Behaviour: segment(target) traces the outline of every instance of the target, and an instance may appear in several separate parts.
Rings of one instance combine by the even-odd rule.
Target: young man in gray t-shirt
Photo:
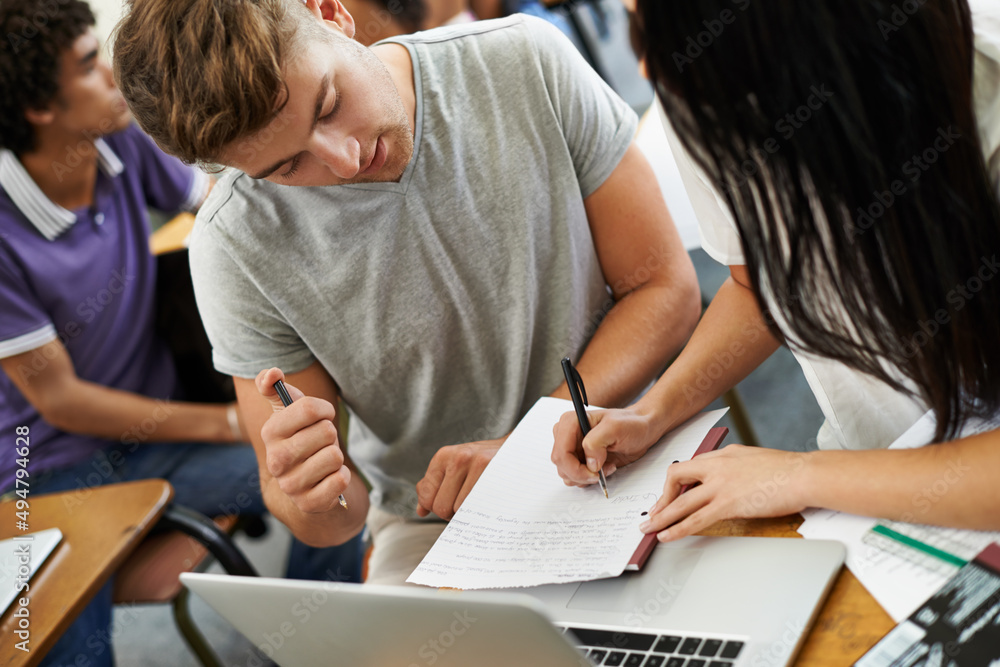
[[[340,544],[369,523],[375,544],[369,581],[402,581],[421,558],[519,419],[541,395],[568,397],[558,361],[565,355],[577,360],[593,405],[617,406],[630,402],[678,351],[698,320],[699,300],[693,269],[669,218],[652,172],[633,143],[636,116],[590,69],[562,35],[542,21],[521,17],[420,33],[365,49],[352,40],[354,22],[337,0],[147,1],[136,4],[122,23],[115,46],[116,76],[141,125],[166,149],[184,159],[225,164],[237,168],[221,180],[199,217],[190,248],[196,291],[218,369],[234,376],[243,416],[254,434],[267,506],[301,539],[313,545]],[[341,449],[334,407],[341,398],[352,414],[349,459]],[[296,403],[283,409],[272,384],[284,377]],[[370,494],[355,470],[371,481]]]

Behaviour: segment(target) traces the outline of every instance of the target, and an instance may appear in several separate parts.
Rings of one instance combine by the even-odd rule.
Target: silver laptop
[[[784,538],[692,537],[657,546],[641,572],[626,573],[614,579],[498,591],[442,591],[413,587],[392,587],[187,573],[181,575],[182,582],[210,604],[273,661],[282,666],[342,665],[346,667],[460,667],[620,665],[631,667],[702,667],[790,665],[844,561],[845,548],[838,542]]]

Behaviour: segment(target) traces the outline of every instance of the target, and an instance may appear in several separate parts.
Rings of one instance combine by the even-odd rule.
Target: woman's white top
[[[887,447],[928,410],[923,403],[894,390],[882,382],[839,363],[792,349],[826,418],[816,438],[820,449],[870,449]],[[975,107],[987,162],[997,190],[1000,194],[1000,3],[996,0],[970,0],[975,34]],[[728,265],[745,265],[737,229],[721,196],[691,159],[660,108],[661,120],[682,179],[696,213],[703,249],[718,262]],[[993,255],[985,257],[982,274],[995,278],[999,269]],[[770,441],[782,437],[778,433],[766,436]]]

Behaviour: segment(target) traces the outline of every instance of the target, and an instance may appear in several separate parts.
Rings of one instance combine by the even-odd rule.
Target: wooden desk
[[[889,631],[896,624],[846,567],[841,572],[794,664],[798,667],[844,667],[852,664]],[[773,519],[733,520],[720,522],[701,534],[721,536],[756,536],[794,538],[802,539],[795,530],[803,522],[800,515]]]
[[[0,618],[0,666],[36,665],[132,550],[137,546],[163,513],[173,494],[171,486],[164,480],[153,479],[30,497],[30,533],[57,526],[63,533],[62,540],[30,580],[30,654],[15,648],[16,637],[15,601]],[[0,503],[0,540],[15,536],[15,502]]]
[[[186,240],[194,224],[195,216],[190,213],[181,213],[170,220],[152,234],[150,241],[150,247],[152,254],[157,255],[165,254],[186,248]]]

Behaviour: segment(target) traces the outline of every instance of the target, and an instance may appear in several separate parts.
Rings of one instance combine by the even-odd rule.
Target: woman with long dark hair
[[[633,13],[633,39],[665,113],[667,134],[698,216],[706,252],[730,266],[731,276],[717,294],[683,353],[642,400],[628,409],[591,413],[592,432],[583,441],[572,414],[558,424],[553,458],[567,484],[593,484],[599,466],[621,466],[639,458],[657,440],[746,376],[783,343],[796,355],[827,419],[818,436],[819,451],[803,453],[733,446],[669,467],[663,494],[643,528],[665,541],[692,534],[722,518],[783,515],[809,507],[825,507],[869,516],[980,529],[1000,529],[1000,225],[1000,4],[994,0],[686,0],[638,0]],[[905,450],[885,449],[925,413],[933,415],[933,446]],[[700,483],[681,497],[682,485]]]

